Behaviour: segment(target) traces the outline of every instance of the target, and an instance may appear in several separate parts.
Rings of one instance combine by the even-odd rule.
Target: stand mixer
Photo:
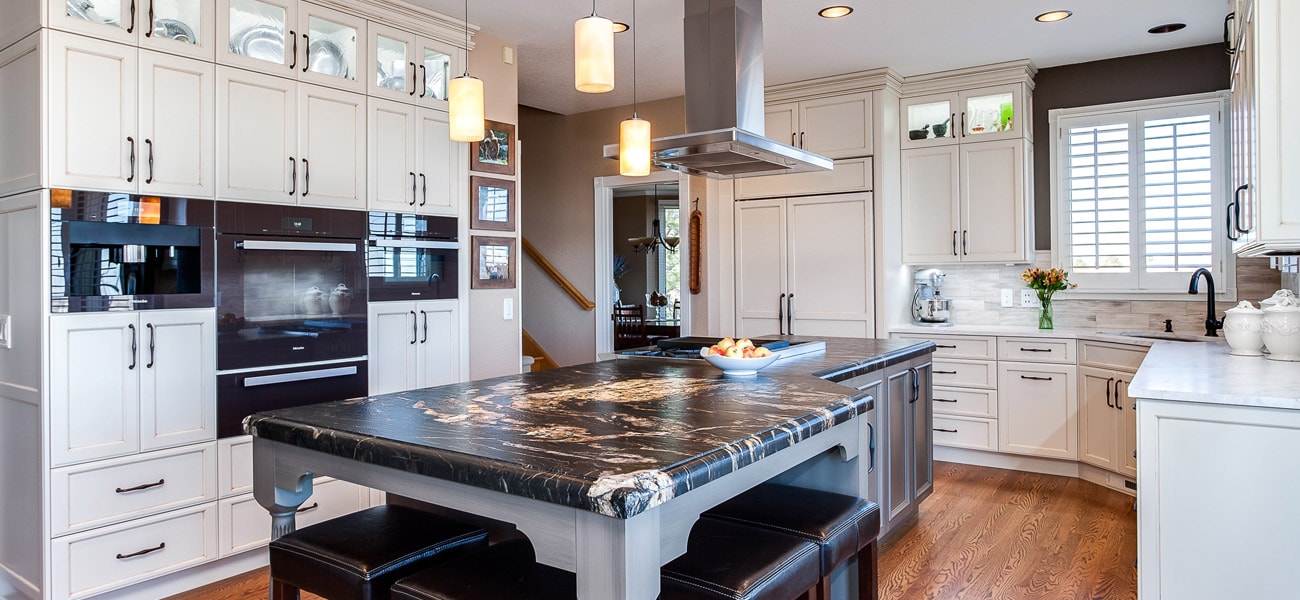
[[[912,301],[912,316],[915,324],[926,326],[950,326],[950,301],[941,297],[940,289],[944,283],[945,274],[937,269],[924,269],[915,273],[914,278],[915,289]]]

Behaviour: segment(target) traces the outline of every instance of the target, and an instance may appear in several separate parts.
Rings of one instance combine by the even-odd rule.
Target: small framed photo
[[[472,236],[471,289],[511,289],[515,287],[515,239],[504,237]]]
[[[470,176],[470,201],[471,229],[511,231],[515,231],[515,193],[516,185],[514,181],[480,176]]]
[[[485,121],[485,136],[482,141],[470,143],[470,170],[503,175],[515,175],[515,158],[517,151],[515,144],[515,126],[511,124],[489,121]]]

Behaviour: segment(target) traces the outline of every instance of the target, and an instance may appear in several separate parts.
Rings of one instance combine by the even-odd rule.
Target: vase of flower
[[[1038,325],[1040,329],[1054,329],[1054,317],[1052,303],[1052,299],[1055,292],[1078,286],[1068,281],[1068,273],[1062,269],[1053,267],[1047,270],[1031,267],[1022,273],[1022,278],[1030,289],[1035,290],[1039,303]]]
[[[621,306],[621,290],[617,283],[619,279],[626,274],[628,267],[628,262],[625,256],[618,255],[614,255],[612,266],[612,278],[613,306]]]

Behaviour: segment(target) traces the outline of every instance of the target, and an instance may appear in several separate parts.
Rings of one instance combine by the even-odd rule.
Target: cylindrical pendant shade
[[[463,142],[478,142],[485,138],[483,81],[467,74],[450,80],[448,85],[450,137],[452,141]]]
[[[614,27],[612,21],[593,15],[575,22],[574,29],[575,53],[575,88],[579,91],[587,93],[602,93],[614,90]]]
[[[649,121],[635,117],[622,121],[620,127],[620,143],[619,150],[620,174],[624,176],[649,176],[651,167],[651,126]]]

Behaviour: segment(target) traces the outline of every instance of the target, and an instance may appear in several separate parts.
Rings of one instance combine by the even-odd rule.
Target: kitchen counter
[[[1201,403],[1300,410],[1300,363],[1273,361],[1263,357],[1232,356],[1226,344],[1196,344],[1162,343],[1151,348],[1128,390],[1133,397]]]
[[[955,325],[947,327],[934,327],[906,324],[893,327],[888,331],[892,333],[946,335],[974,335],[1016,337],[1049,337],[1108,342],[1149,347],[1158,342],[1167,340],[1157,339],[1163,335],[1178,341],[1219,343],[1223,338],[1210,338],[1191,332],[1170,333],[1149,331],[1133,332],[1156,337],[1140,337],[1132,335],[1123,335],[1118,331],[1099,331],[1095,329],[1067,328],[1058,328],[1045,330],[1029,326],[975,325]]]
[[[870,395],[832,383],[925,355],[935,348],[929,342],[826,338],[827,350],[780,359],[751,378],[730,378],[702,361],[629,358],[365,398],[260,413],[245,420],[245,431],[259,438],[424,476],[627,519],[860,415],[872,407]]]

